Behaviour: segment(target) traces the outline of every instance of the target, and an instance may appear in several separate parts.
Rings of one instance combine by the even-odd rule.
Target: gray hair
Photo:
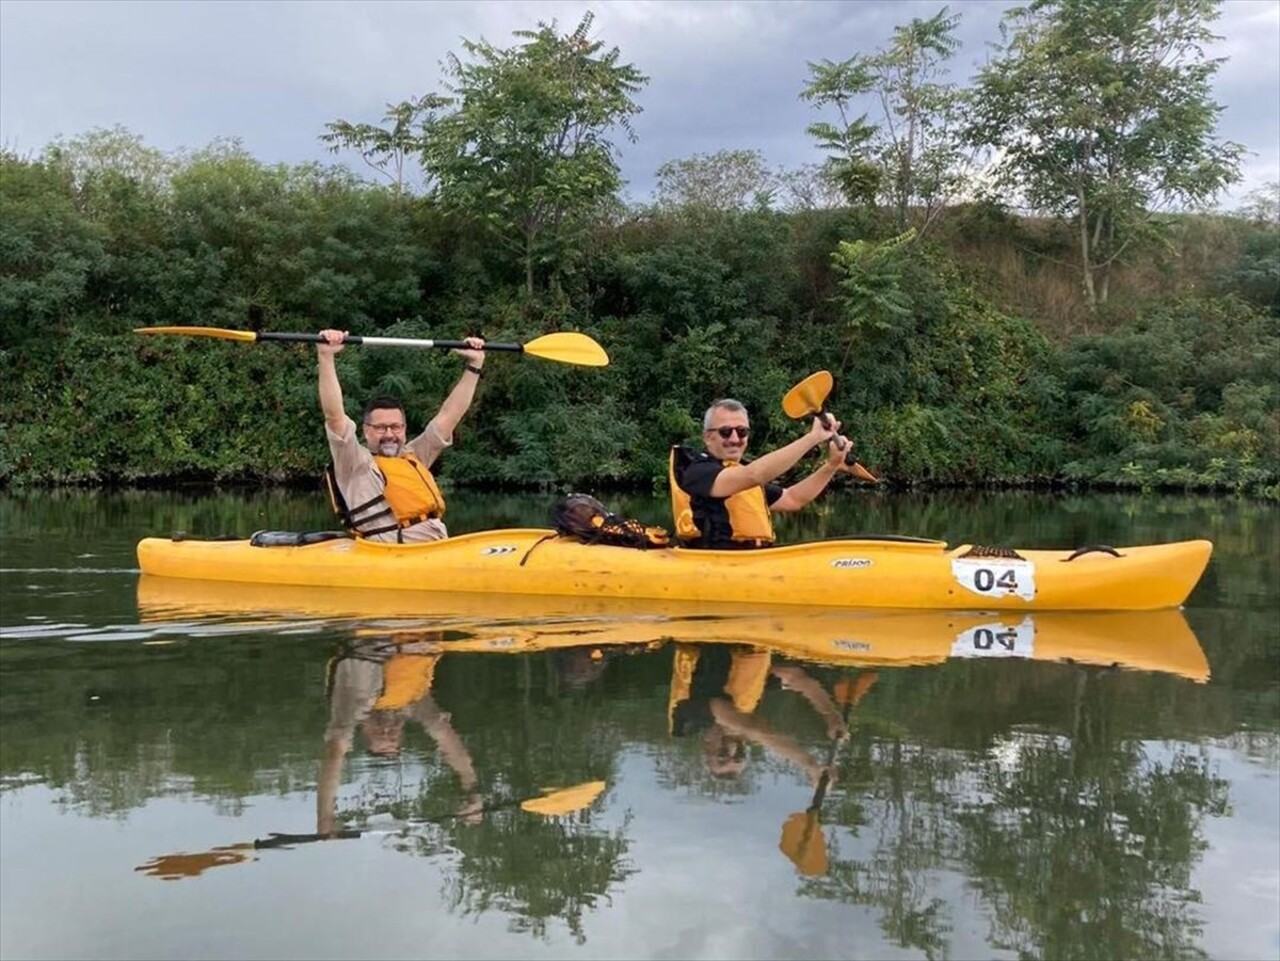
[[[742,403],[734,399],[728,398],[723,398],[715,401],[709,406],[704,415],[703,422],[703,427],[704,431],[710,429],[713,413],[718,409],[723,409],[731,412],[738,413],[747,414],[747,409]]]

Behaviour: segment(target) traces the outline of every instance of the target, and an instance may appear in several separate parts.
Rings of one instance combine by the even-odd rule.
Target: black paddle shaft
[[[256,332],[256,340],[260,342],[270,341],[292,343],[320,343],[327,341],[317,333],[289,332]],[[364,337],[357,335],[348,335],[343,344],[357,346],[367,342],[373,347],[382,343],[404,341],[402,338]],[[515,352],[519,353],[524,351],[524,346],[516,343],[508,343],[486,342],[482,349],[486,351]],[[430,346],[440,349],[473,349],[467,342],[460,340],[430,340]]]

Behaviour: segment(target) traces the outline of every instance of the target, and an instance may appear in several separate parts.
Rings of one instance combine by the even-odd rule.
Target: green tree
[[[6,351],[39,335],[57,334],[65,327],[68,316],[84,301],[91,276],[107,263],[103,231],[77,209],[77,199],[69,173],[48,162],[24,160],[6,151],[0,153],[0,350]]]
[[[657,196],[659,205],[679,207],[690,206],[714,210],[739,210],[754,206],[767,206],[776,189],[776,178],[770,173],[759,150],[722,150],[707,154],[696,154],[690,157],[665,163],[657,170]]]
[[[960,20],[945,7],[929,19],[914,18],[907,24],[896,28],[890,46],[869,59],[877,79],[877,92],[884,110],[884,124],[877,138],[878,152],[887,174],[885,191],[901,225],[906,227],[912,206],[921,209],[919,229],[922,236],[935,221],[965,179],[960,136],[960,96],[953,84],[941,82],[942,64],[960,45],[954,34]]]
[[[336,120],[325,125],[327,132],[319,137],[334,154],[343,149],[355,149],[369,167],[388,179],[398,195],[405,192],[405,166],[410,159],[422,152],[425,146],[425,134],[435,116],[435,112],[448,104],[440,95],[428,94],[389,105],[383,118],[387,124],[384,128],[373,124]]]
[[[819,106],[834,105],[840,113],[841,126],[818,123],[808,129],[837,158],[829,170],[838,183],[847,185],[846,193],[856,202],[857,190],[867,203],[872,192],[895,210],[898,224],[906,228],[914,210],[920,213],[916,227],[924,235],[966,179],[960,130],[962,97],[954,85],[943,81],[944,63],[960,45],[954,33],[961,19],[944,7],[930,19],[916,18],[896,28],[889,47],[871,54],[859,54],[843,62],[810,64],[811,78],[800,97]],[[881,105],[881,121],[869,123],[865,114],[851,122],[848,111],[855,98],[872,95]]]
[[[428,124],[423,166],[439,183],[438,194],[445,207],[477,219],[495,240],[515,251],[523,267],[526,291],[534,292],[537,267],[558,264],[565,250],[588,224],[588,216],[614,195],[622,182],[608,131],[619,126],[634,140],[628,119],[641,110],[633,98],[647,80],[633,65],[621,63],[619,50],[587,38],[594,16],[588,12],[571,34],[559,35],[554,22],[514,33],[525,42],[504,50],[484,41],[463,41],[468,61],[451,54],[447,62],[453,110]]]
[[[871,143],[876,133],[876,126],[867,122],[867,114],[853,115],[853,100],[874,88],[874,77],[868,65],[858,57],[838,63],[827,60],[808,64],[812,76],[799,97],[817,107],[835,107],[840,123],[817,122],[807,127],[807,132],[829,156],[823,168],[829,180],[837,185],[851,205],[872,205],[880,188],[882,172],[872,159]]]
[[[1219,0],[1135,0],[1115,4],[1086,0],[1037,0],[1007,13],[1001,28],[1007,41],[996,58],[979,73],[968,137],[974,145],[992,149],[998,157],[991,170],[993,186],[1022,196],[1033,209],[1064,218],[1073,225],[1085,298],[1091,309],[1107,302],[1111,268],[1125,257],[1135,242],[1158,229],[1152,215],[1163,207],[1204,204],[1237,178],[1242,147],[1214,136],[1220,106],[1211,99],[1210,83],[1221,61],[1207,58],[1203,47],[1215,38],[1206,25],[1217,17]]]

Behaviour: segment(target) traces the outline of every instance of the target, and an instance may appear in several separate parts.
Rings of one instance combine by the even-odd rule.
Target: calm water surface
[[[841,492],[783,530],[786,539],[860,532],[915,534],[1000,546],[1069,547],[1210,537],[1217,552],[1184,612],[1084,619],[1043,616],[1013,627],[986,616],[714,611],[573,611],[573,603],[211,588],[140,579],[133,550],[139,537],[182,530],[202,535],[333,526],[317,496],[296,494],[44,494],[0,496],[0,956],[7,958],[1200,958],[1280,958],[1280,516],[1274,506],[1225,498],[942,494],[882,497]],[[451,529],[544,524],[550,497],[456,495]],[[661,524],[661,500],[613,497],[610,505]],[[553,789],[574,788],[537,811],[520,804]],[[852,736],[831,740],[846,709]]]

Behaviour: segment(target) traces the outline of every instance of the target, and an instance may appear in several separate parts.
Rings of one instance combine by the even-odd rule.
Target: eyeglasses
[[[365,421],[365,427],[376,434],[397,433],[405,428],[405,423],[401,422],[385,424],[376,424]]]
[[[721,426],[723,427],[709,429],[709,432],[717,433],[722,439],[729,439],[736,432],[739,437],[744,440],[749,437],[751,430],[750,426]]]

